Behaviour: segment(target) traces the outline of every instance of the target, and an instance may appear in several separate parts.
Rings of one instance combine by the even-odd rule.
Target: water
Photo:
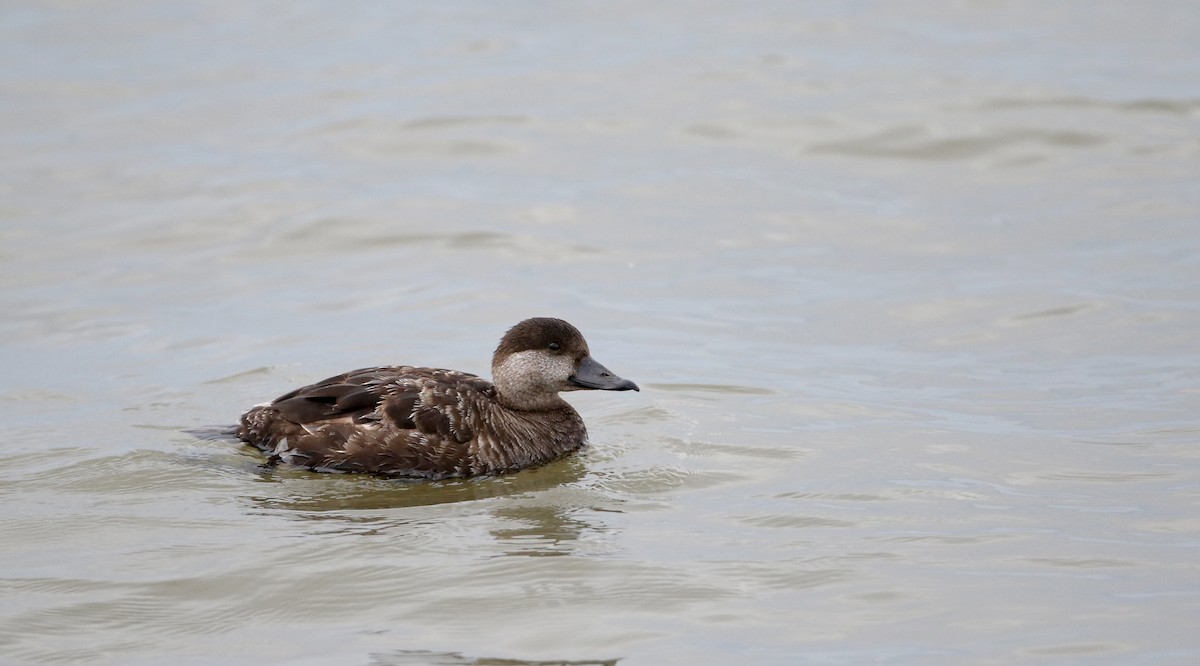
[[[1200,260],[1200,18],[1191,3],[981,2],[926,3],[494,3],[333,5],[296,3],[8,4],[0,12],[0,368],[0,503],[0,660],[8,663],[529,664],[1193,663],[1200,655],[1200,472]],[[569,396],[589,423],[594,445],[585,454],[505,478],[417,484],[261,467],[261,457],[233,443],[193,435],[300,384],[366,364],[419,363],[485,373],[498,336],[521,317],[559,315],[581,327],[598,359],[644,392]]]

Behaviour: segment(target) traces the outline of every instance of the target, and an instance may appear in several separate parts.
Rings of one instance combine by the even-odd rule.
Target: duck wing
[[[296,389],[279,397],[270,404],[269,408],[277,412],[279,418],[298,424],[307,424],[336,419],[349,419],[356,423],[371,419],[382,401],[390,395],[387,389],[388,384],[405,375],[403,367],[375,367],[356,370],[329,378],[313,384]]]
[[[259,448],[294,463],[310,467],[420,476],[442,476],[457,473],[474,433],[475,419],[466,406],[494,390],[490,382],[471,374],[448,370],[402,366],[364,368],[339,375],[288,392],[269,404],[257,407],[244,414],[237,436]]]

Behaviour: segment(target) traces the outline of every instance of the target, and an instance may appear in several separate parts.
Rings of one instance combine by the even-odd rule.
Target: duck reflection
[[[615,666],[620,659],[584,660],[531,660],[496,658],[477,658],[464,656],[460,653],[442,653],[426,651],[398,650],[394,652],[372,654],[370,666]]]
[[[493,518],[483,526],[495,545],[489,552],[492,557],[549,557],[576,554],[582,543],[595,549],[602,540],[581,540],[581,535],[602,533],[605,526],[589,519],[604,500],[582,485],[588,468],[578,458],[570,458],[539,468],[505,476],[434,482],[406,481],[350,475],[342,477],[291,469],[262,469],[258,480],[270,491],[243,497],[257,510],[279,515],[281,510],[295,519],[319,523],[318,534],[350,533],[375,534],[402,528],[412,537],[412,531],[447,520],[439,510],[436,516],[421,508],[478,500],[505,499],[483,505]]]
[[[596,526],[557,506],[538,505],[499,508],[492,513],[510,526],[491,530],[491,534],[501,545],[504,556],[516,556],[539,557],[569,555],[575,551],[575,544],[583,532],[598,529]]]
[[[381,478],[353,475],[342,476],[277,467],[257,466],[256,472],[265,492],[245,496],[247,500],[264,509],[287,509],[305,512],[306,518],[321,519],[320,513],[350,510],[377,510],[438,505],[541,492],[567,484],[579,482],[586,473],[586,467],[578,457],[570,457],[537,468],[502,476],[433,481]],[[343,516],[330,516],[339,519]]]

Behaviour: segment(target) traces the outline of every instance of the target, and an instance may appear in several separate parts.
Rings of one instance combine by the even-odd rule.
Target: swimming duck
[[[321,471],[359,472],[434,479],[503,473],[546,463],[584,446],[588,434],[580,415],[558,395],[564,390],[640,390],[634,382],[616,376],[592,358],[583,335],[568,322],[553,318],[531,318],[514,325],[502,338],[492,360],[493,382],[460,371],[408,366],[373,367],[352,371],[288,392],[272,402],[251,408],[241,418],[236,436],[270,455],[271,464],[280,461]]]

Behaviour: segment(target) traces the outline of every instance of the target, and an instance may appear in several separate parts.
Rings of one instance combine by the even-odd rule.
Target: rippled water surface
[[[1197,663],[1200,651],[1200,40],[1194,2],[961,2],[199,3],[6,3],[0,10],[0,377],[0,662],[150,664],[826,664]],[[363,365],[418,363],[485,373],[498,336],[519,318],[558,315],[582,328],[597,359],[643,386],[641,394],[571,394],[593,436],[585,454],[506,477],[419,484],[267,467],[254,452],[202,433],[299,384]]]

